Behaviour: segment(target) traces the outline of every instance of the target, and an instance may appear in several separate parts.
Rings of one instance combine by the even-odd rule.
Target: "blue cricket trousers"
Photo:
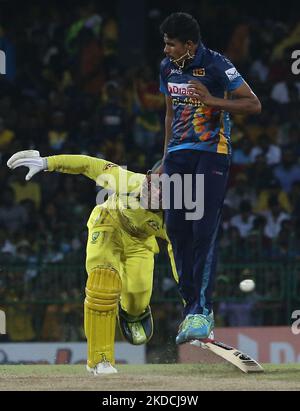
[[[194,202],[200,185],[196,183],[196,174],[204,174],[204,199],[201,194],[200,201],[204,201],[204,212],[202,218],[195,220],[187,220],[186,213],[192,211],[185,208],[176,209],[175,198],[178,194],[178,187],[171,185],[170,194],[170,208],[165,210],[166,230],[172,245],[176,267],[179,278],[179,291],[185,303],[184,316],[188,314],[209,314],[212,309],[212,296],[217,259],[217,240],[222,208],[226,192],[230,163],[230,156],[211,152],[195,150],[182,150],[167,153],[164,164],[164,173],[170,176],[178,174],[183,178],[184,174],[192,175],[192,187],[186,187],[186,192],[191,193]],[[185,195],[183,189],[181,195]]]

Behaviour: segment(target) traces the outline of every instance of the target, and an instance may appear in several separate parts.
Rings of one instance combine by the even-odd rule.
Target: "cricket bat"
[[[208,349],[215,354],[221,357],[241,370],[246,373],[257,372],[264,372],[264,370],[260,364],[256,361],[247,355],[235,348],[214,340],[212,339],[206,339],[202,340],[193,340],[190,344],[201,348]]]

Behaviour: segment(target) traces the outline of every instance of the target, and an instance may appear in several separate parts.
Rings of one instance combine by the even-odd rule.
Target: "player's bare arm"
[[[156,173],[161,174],[163,170],[163,165],[164,159],[167,153],[167,151],[168,145],[172,135],[172,123],[174,115],[173,107],[172,102],[172,98],[168,96],[165,96],[166,107],[165,124],[165,134],[164,147],[164,151],[161,165],[156,171]]]
[[[165,134],[164,153],[164,157],[167,152],[168,143],[169,143],[172,133],[171,125],[172,125],[173,118],[174,112],[173,114],[172,98],[168,96],[165,97],[166,104],[166,108],[165,125]]]
[[[227,111],[234,114],[259,114],[261,111],[261,103],[257,97],[246,82],[242,82],[244,83],[230,94],[234,99],[225,99],[219,98],[212,96],[206,86],[199,81],[191,80],[189,83],[189,89],[192,94],[192,96],[196,98],[206,105]]]

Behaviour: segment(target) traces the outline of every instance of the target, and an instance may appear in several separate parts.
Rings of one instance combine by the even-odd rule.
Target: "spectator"
[[[271,93],[271,98],[275,101],[280,104],[286,104],[299,102],[300,98],[300,81],[295,81],[295,77],[291,71],[285,80],[277,83],[273,86]]]
[[[24,170],[18,169],[13,177],[12,181],[10,184],[14,191],[16,204],[20,204],[24,200],[31,200],[34,204],[36,210],[39,210],[41,201],[41,189],[39,183],[32,181],[26,182],[24,178]]]
[[[290,202],[291,200],[292,215],[300,221],[300,181],[295,181],[292,186],[291,192],[289,194]]]
[[[288,141],[285,146],[284,148],[289,150],[293,151],[294,155],[298,158],[300,157],[300,129],[298,125],[294,124],[290,129],[288,133]]]
[[[1,228],[0,229],[0,253],[1,257],[0,258],[2,262],[3,256],[11,255],[9,256],[15,256],[16,254],[16,245],[10,240],[9,235],[7,231]]]
[[[92,127],[92,126],[91,122],[85,120],[81,120],[78,129],[76,129],[73,138],[74,138],[74,142],[79,149],[80,147],[80,151],[88,151],[92,144],[97,143],[99,144],[101,140],[101,136],[97,137],[97,136]]]
[[[291,213],[292,207],[290,202],[289,197],[286,192],[282,190],[279,181],[275,178],[274,178],[268,182],[263,190],[259,192],[259,194],[255,208],[255,212],[262,212],[268,210],[268,202],[270,197],[276,197],[281,208],[287,213]]]
[[[233,289],[232,290],[231,301],[225,302],[221,302],[218,308],[218,314],[223,321],[225,325],[232,327],[241,327],[254,326],[261,325],[262,321],[262,314],[260,310],[259,311],[260,305],[260,297],[258,293],[254,290],[246,294],[246,295],[239,290],[238,287],[239,282],[246,278],[248,279],[252,277],[251,271],[246,268],[240,274],[236,281],[235,285],[232,284]],[[233,296],[236,298],[232,298]]]
[[[258,79],[261,83],[265,83],[268,79],[269,71],[269,67],[268,63],[269,57],[269,49],[264,49],[261,54],[252,64],[250,68],[250,74],[254,79]]]
[[[253,227],[253,223],[255,219],[255,215],[253,214],[252,213],[252,209],[251,204],[247,201],[245,200],[241,202],[240,207],[239,209],[240,213],[232,218],[230,222],[231,226],[235,227],[239,230],[240,238],[244,238],[248,236]]]
[[[122,137],[125,124],[124,120],[125,118],[125,113],[123,108],[120,103],[120,85],[115,82],[110,81],[105,84],[104,91],[104,101],[99,113],[100,121],[99,129],[101,137],[104,139],[111,139],[115,140],[119,137]]]
[[[146,155],[149,160],[153,158],[154,151],[159,143],[162,131],[161,122],[158,113],[157,114],[158,109],[162,107],[162,96],[158,97],[158,84],[152,79],[153,75],[150,67],[146,66],[139,70],[135,83],[136,111],[133,132],[135,144],[141,149],[143,149]]]
[[[233,210],[238,211],[241,201],[247,200],[253,207],[256,201],[256,194],[254,189],[249,185],[248,176],[244,173],[238,173],[235,178],[235,183],[228,191],[226,197],[225,204],[232,208]]]
[[[280,182],[282,188],[285,192],[290,193],[292,186],[295,181],[300,181],[300,165],[296,163],[296,160],[294,154],[291,150],[284,150],[283,156],[281,164],[276,166],[274,170],[274,175]]]
[[[53,114],[52,119],[52,126],[48,133],[48,139],[49,145],[51,149],[57,152],[61,152],[62,149],[68,138],[68,132],[66,128],[65,121],[65,117],[64,113],[60,111],[57,111]]]
[[[44,316],[41,334],[41,339],[44,341],[62,341],[64,336],[63,329],[62,317],[63,313],[62,312],[63,308],[61,304],[47,304],[45,314]]]
[[[277,135],[277,142],[280,146],[285,148],[290,142],[290,132],[294,130],[298,130],[299,131],[298,123],[299,111],[297,107],[297,105],[291,105],[290,109],[289,110],[289,115],[284,117],[281,125],[279,128]]]
[[[256,156],[256,162],[251,165],[247,171],[249,182],[259,191],[265,187],[274,177],[272,170],[267,164],[266,161],[265,156],[261,154],[260,154]]]
[[[257,302],[256,296],[248,295],[243,297],[243,301],[239,302],[220,302],[218,309],[218,316],[221,318],[224,325],[230,327],[246,327],[258,325],[257,322],[257,310],[256,306]]]
[[[23,278],[24,282],[24,289],[30,288],[30,282],[37,276],[38,272],[37,261],[38,263],[37,255],[34,251],[33,247],[28,241],[24,239],[17,243],[16,247],[17,255],[17,261],[23,265],[24,274]]]
[[[269,210],[261,213],[266,219],[266,224],[264,230],[264,234],[267,238],[272,239],[277,238],[281,230],[283,221],[291,219],[288,213],[283,212],[278,201],[277,197],[271,197],[268,202]]]
[[[13,233],[23,228],[28,221],[28,217],[26,212],[24,208],[20,205],[16,204],[15,199],[14,191],[11,187],[7,187],[3,189],[2,200],[0,204],[0,225],[6,228],[9,232]]]
[[[245,137],[235,144],[235,149],[233,153],[233,156],[232,161],[233,165],[241,165],[245,166],[250,164],[251,160],[250,154],[251,152],[251,142]]]
[[[13,304],[8,305],[6,310],[7,320],[7,331],[10,342],[26,342],[33,341],[35,337],[35,331],[33,325],[32,308],[27,304],[21,301],[31,300],[30,296],[24,295],[23,298],[15,294],[13,297],[12,293],[8,300],[12,298]]]
[[[13,141],[15,137],[15,132],[6,127],[4,120],[0,116],[0,150],[4,150],[9,148],[10,145]]]
[[[255,163],[257,155],[263,155],[266,159],[267,165],[272,166],[277,164],[280,163],[281,159],[281,149],[278,145],[272,144],[271,140],[267,134],[263,134],[258,137],[257,145],[252,148],[250,154],[250,158],[252,163]]]
[[[79,69],[77,73],[77,82],[83,92],[90,94],[100,95],[105,79],[103,60],[103,50],[99,40],[89,28],[82,28],[77,39],[79,52],[78,55],[79,65]]]

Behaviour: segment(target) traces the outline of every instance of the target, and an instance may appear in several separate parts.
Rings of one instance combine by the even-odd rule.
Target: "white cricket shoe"
[[[206,349],[205,343],[203,343],[199,340],[193,340],[189,342],[191,343],[189,344],[196,346],[196,347],[200,347],[204,349]],[[212,330],[209,335],[208,339],[214,340],[214,333]]]
[[[107,361],[106,361],[98,363],[95,367],[90,367],[87,365],[86,367],[87,371],[93,374],[95,375],[93,376],[109,374],[113,374],[119,372]]]

